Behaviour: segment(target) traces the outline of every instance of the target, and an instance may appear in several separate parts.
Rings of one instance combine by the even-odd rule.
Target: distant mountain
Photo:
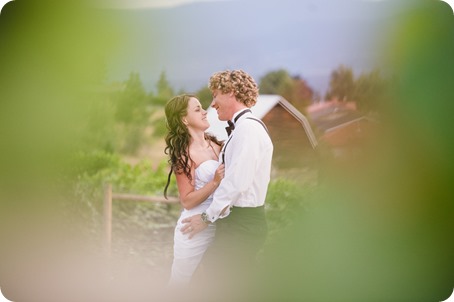
[[[166,71],[167,76],[174,88],[195,91],[206,85],[210,75],[217,70],[241,68],[252,74],[257,81],[268,72],[282,68],[286,69],[293,75],[299,75],[306,80],[313,89],[323,95],[328,85],[330,72],[341,64],[347,65],[357,72],[371,69],[377,57],[382,36],[395,12],[390,1],[330,0],[245,0],[233,1],[200,2],[171,8],[111,11],[112,15],[122,24],[128,38],[124,44],[112,54],[112,60],[108,65],[109,79],[114,80],[125,80],[131,71],[139,72],[146,88],[153,91],[161,71]]]

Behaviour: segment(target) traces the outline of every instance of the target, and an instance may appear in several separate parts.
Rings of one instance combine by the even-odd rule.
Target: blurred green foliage
[[[167,179],[168,167],[165,161],[154,163],[147,159],[144,159],[135,164],[130,164],[121,159],[120,155],[99,151],[88,154],[84,153],[77,153],[72,162],[74,178],[78,181],[88,183],[95,189],[101,188],[107,183],[111,184],[114,192],[129,193],[134,193],[146,195],[157,195],[161,196]],[[174,180],[169,188],[171,195],[176,195],[176,190]]]
[[[163,106],[167,103],[166,102],[174,96],[174,90],[171,86],[167,79],[166,71],[162,71],[160,75],[159,79],[156,85],[157,90],[157,94],[156,99],[161,101],[159,102],[155,102]]]
[[[143,160],[135,164],[130,164],[124,161],[119,155],[100,151],[89,153],[79,153],[74,156],[71,163],[71,170],[65,174],[70,177],[71,182],[75,182],[79,185],[83,184],[87,191],[97,194],[97,198],[103,199],[100,195],[105,184],[111,184],[113,192],[122,193],[130,193],[154,196],[162,196],[164,187],[167,180],[168,168],[166,161],[153,163],[148,160]],[[271,230],[274,232],[294,222],[294,215],[300,211],[307,209],[309,200],[308,196],[315,190],[313,185],[302,185],[293,181],[281,177],[271,181],[268,191],[266,204],[266,208]],[[178,192],[176,185],[175,178],[172,176],[169,192],[169,196],[177,196]]]
[[[268,190],[266,201],[266,209],[269,231],[269,240],[273,240],[273,237],[283,232],[298,221],[298,215],[310,208],[311,196],[316,188],[312,185],[298,183],[290,179],[280,177],[271,181]]]
[[[450,7],[442,1],[422,1],[408,2],[404,12],[390,23],[387,43],[381,51],[386,54],[381,66],[389,72],[393,82],[379,104],[382,123],[364,154],[347,163],[329,163],[325,170],[323,179],[312,196],[309,210],[298,212],[299,220],[269,248],[265,257],[267,265],[261,285],[265,290],[256,301],[444,301],[451,295],[454,266],[453,256],[454,248],[452,237],[454,208],[452,200],[453,166],[453,101],[452,75],[454,71],[454,16]],[[375,82],[379,89],[381,84],[377,74],[370,74],[370,79],[360,78],[361,82]],[[346,78],[352,79],[347,71]]]
[[[334,97],[342,101],[353,101],[354,83],[354,77],[352,69],[344,65],[340,65],[337,69],[332,72],[330,78],[329,89],[325,97],[326,99],[330,99]]]
[[[415,1],[408,14],[398,16],[389,45],[389,68],[394,71],[393,98],[385,99],[383,134],[358,162],[327,168],[322,185],[315,188],[285,179],[273,179],[268,192],[267,212],[270,229],[269,250],[262,256],[268,266],[261,289],[263,301],[443,301],[452,289],[453,256],[452,233],[453,226],[452,185],[454,177],[452,115],[454,102],[452,85],[454,42],[452,12],[443,1]],[[151,162],[145,158],[134,165],[126,162],[124,155],[134,155],[143,146],[153,143],[151,132],[161,139],[166,130],[161,108],[174,93],[163,71],[158,84],[158,93],[154,95],[145,91],[138,74],[134,73],[123,83],[105,83],[107,57],[111,49],[122,42],[121,27],[128,24],[118,24],[103,13],[90,7],[87,1],[15,1],[5,4],[0,20],[1,51],[0,97],[1,101],[0,120],[0,192],[1,280],[7,280],[5,270],[20,281],[20,292],[24,292],[24,278],[37,275],[35,268],[23,264],[36,259],[40,269],[50,262],[40,262],[50,254],[36,252],[49,233],[39,233],[43,225],[66,218],[65,224],[77,223],[75,235],[83,230],[101,240],[103,184],[112,183],[115,192],[160,195],[166,181],[168,169],[166,162]],[[128,225],[143,226],[147,229],[175,223],[178,211],[162,205],[120,202],[114,204],[114,228],[126,230]],[[358,93],[378,95],[381,88],[381,76],[375,72],[358,77]],[[209,94],[206,88],[199,91],[205,107],[209,102]],[[290,82],[284,71],[282,85],[269,93],[288,87]],[[57,240],[49,250],[60,251],[61,241]],[[178,193],[173,179],[170,194]],[[52,232],[62,225],[52,225]],[[347,71],[347,84],[352,79]]]
[[[115,117],[117,121],[127,124],[132,124],[132,123],[140,125],[147,120],[148,113],[146,109],[147,101],[147,95],[144,88],[139,75],[140,74],[132,72],[128,80],[124,84],[124,88],[113,95],[113,101],[116,105]]]
[[[300,112],[305,113],[307,106],[312,104],[314,97],[314,92],[307,82],[298,75],[292,76],[284,69],[279,69],[266,73],[264,76],[260,78],[259,84],[260,94],[274,94],[281,95],[299,110]]]
[[[68,207],[80,209],[79,213],[88,223],[84,226],[96,235],[103,230],[100,224],[102,220],[102,203],[105,185],[110,184],[114,193],[127,193],[151,196],[163,196],[163,189],[167,179],[168,169],[166,161],[154,163],[146,159],[142,160],[135,164],[128,163],[118,155],[101,151],[96,151],[89,153],[78,152],[71,160],[70,170],[66,171],[67,186],[71,189],[71,196],[77,205],[73,204]],[[124,229],[132,223],[138,227],[143,226],[143,233],[150,229],[155,229],[164,223],[168,226],[173,226],[180,208],[178,204],[170,207],[163,204],[157,203],[130,201],[113,202],[113,213],[118,228]],[[169,189],[169,195],[177,196],[176,181],[172,179]],[[155,218],[150,220],[151,215]]]
[[[211,91],[208,86],[202,88],[196,92],[196,96],[197,96],[203,108],[206,109],[210,107],[213,97],[212,99],[212,95]]]
[[[329,88],[325,96],[325,99],[329,100],[334,98],[340,101],[349,102],[355,102],[358,110],[368,113],[380,113],[384,102],[389,98],[389,90],[392,84],[391,79],[385,78],[378,67],[369,72],[362,72],[359,76],[355,77],[353,70],[349,67],[341,65],[331,73]]]

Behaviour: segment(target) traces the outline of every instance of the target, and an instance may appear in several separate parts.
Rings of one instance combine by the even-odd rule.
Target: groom
[[[216,191],[211,205],[204,213],[187,218],[183,222],[187,224],[181,230],[191,238],[210,224],[216,222],[216,234],[213,244],[207,251],[202,262],[203,270],[208,278],[225,285],[225,282],[238,281],[252,272],[257,254],[266,239],[267,229],[264,206],[270,175],[273,145],[265,125],[258,119],[253,116],[249,108],[255,105],[258,97],[258,89],[257,85],[251,76],[242,70],[216,72],[212,75],[209,82],[209,87],[213,95],[212,108],[216,109],[219,119],[229,123],[228,132],[234,130],[229,135],[220,154],[220,159],[225,165],[225,176]]]

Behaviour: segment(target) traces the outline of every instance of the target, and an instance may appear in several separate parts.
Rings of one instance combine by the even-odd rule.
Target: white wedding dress
[[[214,238],[215,232],[215,224],[209,224],[207,228],[200,232],[190,239],[188,234],[182,234],[181,229],[184,225],[181,221],[185,218],[204,212],[213,200],[213,193],[207,199],[197,206],[189,210],[183,209],[175,229],[174,236],[174,257],[171,271],[170,284],[187,284],[190,280],[201,260],[203,255]],[[207,160],[199,165],[195,170],[195,190],[199,190],[207,183],[213,179],[216,170],[220,163],[215,160]]]

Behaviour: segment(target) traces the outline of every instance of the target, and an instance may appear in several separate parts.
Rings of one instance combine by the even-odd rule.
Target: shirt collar
[[[232,120],[233,123],[236,124],[236,120],[237,116],[241,114],[241,115],[243,115],[242,112],[247,111],[251,112],[250,109],[251,108],[245,108],[243,109],[242,109],[238,111],[233,115]],[[247,112],[243,113],[246,114],[246,113]]]

